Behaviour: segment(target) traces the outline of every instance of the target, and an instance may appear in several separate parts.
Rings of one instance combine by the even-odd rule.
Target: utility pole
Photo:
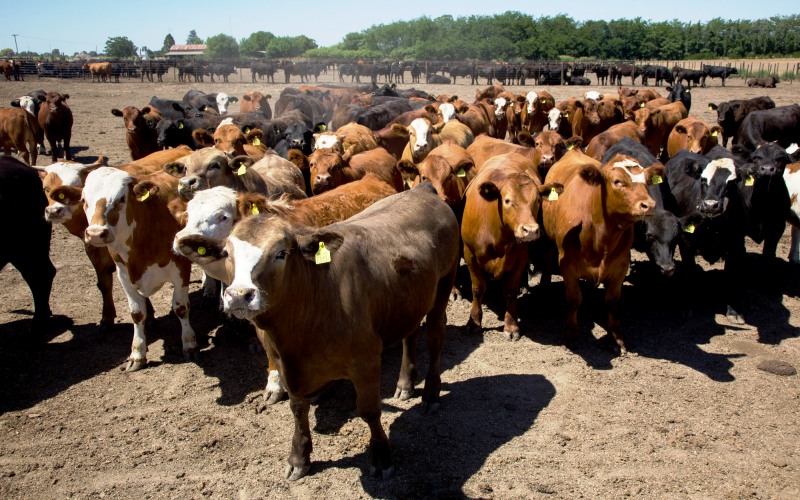
[[[15,44],[15,50],[16,48],[15,55],[19,54],[18,53],[17,38],[18,34],[12,34],[13,38],[14,36]]]

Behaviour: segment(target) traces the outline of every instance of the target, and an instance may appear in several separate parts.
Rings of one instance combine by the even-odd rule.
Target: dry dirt
[[[128,374],[118,370],[130,351],[132,328],[123,291],[116,284],[117,326],[110,334],[96,334],[101,299],[81,242],[59,226],[53,228],[52,259],[58,270],[52,291],[53,330],[35,339],[27,334],[33,308],[29,291],[15,269],[8,267],[0,276],[0,498],[368,498],[465,497],[476,498],[800,498],[800,377],[776,375],[758,368],[766,360],[800,367],[800,270],[787,264],[788,230],[779,247],[780,264],[764,272],[756,246],[749,242],[745,326],[727,324],[720,295],[720,264],[709,266],[697,279],[653,277],[639,253],[623,292],[623,326],[631,356],[616,358],[605,338],[602,290],[587,289],[581,315],[582,337],[571,350],[560,345],[565,305],[562,282],[533,287],[520,298],[522,340],[506,341],[496,314],[503,302],[489,304],[483,334],[467,334],[468,301],[453,302],[448,311],[448,338],[444,349],[442,406],[437,415],[422,415],[419,398],[404,402],[392,398],[400,360],[399,346],[388,348],[383,357],[383,422],[392,442],[398,472],[393,479],[379,480],[366,476],[368,428],[355,414],[353,387],[345,381],[334,386],[312,410],[313,466],[308,476],[294,483],[282,479],[293,425],[286,402],[265,408],[260,397],[266,381],[264,353],[254,350],[251,332],[200,306],[199,273],[192,287],[192,321],[203,346],[199,363],[182,362],[178,323],[169,312],[169,286],[153,298],[158,318],[149,330],[149,364],[144,370]],[[0,104],[37,88],[68,93],[75,120],[72,145],[79,160],[89,162],[102,153],[116,166],[129,160],[122,123],[109,109],[146,104],[151,95],[180,99],[189,88],[240,95],[250,89],[278,95],[284,84],[251,84],[247,74],[226,84],[142,83],[136,80],[113,84],[38,79],[0,84]],[[781,83],[778,89],[750,89],[734,78],[725,89],[714,79],[706,89],[694,89],[692,113],[713,121],[706,103],[767,94],[780,105],[798,102],[800,84]],[[458,94],[471,101],[477,87],[414,85],[429,92]],[[583,93],[587,88],[551,87],[557,100]],[[23,244],[6,235],[2,244]],[[334,82],[333,75],[323,75],[319,81]],[[423,346],[421,368],[428,366]]]

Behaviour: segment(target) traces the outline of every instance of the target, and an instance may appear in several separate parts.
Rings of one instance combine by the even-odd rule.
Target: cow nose
[[[330,180],[330,175],[324,174],[318,174],[315,178],[315,184],[318,185],[324,186],[328,184]]]
[[[180,184],[184,187],[194,189],[197,185],[198,181],[195,177],[191,177],[189,178],[181,179]]]
[[[762,165],[760,169],[762,174],[767,175],[774,175],[777,170],[775,166],[773,165]]]
[[[648,201],[644,201],[640,203],[639,207],[642,213],[646,213],[650,210],[653,205],[649,202]]]
[[[707,210],[716,210],[719,206],[719,201],[717,200],[704,200],[704,205]]]
[[[61,219],[64,215],[64,206],[55,207],[57,206],[50,206],[45,208],[45,217],[48,221],[52,219]]]
[[[525,241],[532,241],[538,238],[540,230],[538,224],[533,224],[529,225],[523,225],[519,227],[517,236],[520,240]]]
[[[542,155],[541,162],[547,164],[553,163],[554,161],[554,156],[552,155]]]
[[[257,294],[255,288],[239,285],[232,285],[227,288],[223,294],[223,306],[226,313],[231,313],[238,317],[242,317],[248,315],[244,312],[251,309],[254,304]]]
[[[93,225],[88,227],[85,231],[85,235],[84,236],[85,242],[92,245],[96,245],[108,243],[109,236],[109,232],[107,228],[100,226]]]
[[[661,274],[665,276],[672,276],[675,270],[675,265],[674,261],[672,262],[666,263],[661,265],[660,268]]]

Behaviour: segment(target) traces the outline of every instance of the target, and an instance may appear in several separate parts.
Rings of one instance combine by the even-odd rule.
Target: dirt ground
[[[397,468],[393,479],[379,480],[366,475],[368,428],[355,414],[354,392],[348,381],[334,385],[311,410],[314,447],[310,475],[294,483],[283,478],[293,425],[287,402],[265,408],[261,395],[266,382],[266,359],[248,330],[201,306],[199,275],[193,284],[191,319],[203,348],[198,364],[182,362],[178,321],[169,312],[171,290],[166,287],[152,299],[158,316],[149,333],[148,367],[129,375],[118,370],[130,352],[132,327],[124,294],[116,283],[117,327],[102,337],[96,333],[101,301],[81,242],[56,225],[50,254],[58,270],[52,291],[53,328],[46,336],[34,338],[26,333],[34,307],[27,287],[13,267],[0,272],[0,498],[460,498],[800,498],[800,378],[764,371],[765,365],[800,367],[800,270],[787,263],[788,229],[779,248],[780,264],[766,271],[759,258],[760,248],[749,242],[745,326],[726,323],[720,288],[722,264],[704,265],[705,273],[691,280],[679,274],[669,281],[653,276],[639,253],[623,291],[623,328],[631,355],[616,358],[605,337],[602,291],[587,288],[581,315],[582,337],[570,350],[560,344],[565,308],[563,284],[534,285],[520,297],[522,340],[512,343],[502,336],[502,301],[488,304],[483,334],[467,334],[468,300],[452,303],[448,310],[448,337],[444,349],[442,407],[436,415],[422,414],[419,397],[403,402],[392,398],[400,361],[400,346],[388,348],[383,357],[383,424],[390,437]],[[75,120],[72,146],[80,161],[90,162],[102,153],[116,166],[129,161],[122,122],[109,109],[145,105],[152,96],[180,99],[189,88],[238,95],[255,89],[277,97],[284,84],[251,84],[247,73],[226,83],[179,84],[169,75],[161,85],[124,79],[119,85],[44,79],[0,83],[0,105],[37,88],[68,93]],[[777,89],[748,89],[739,78],[721,88],[719,80],[709,80],[710,87],[693,89],[692,113],[710,122],[715,118],[706,103],[769,94],[779,106],[798,102],[800,84],[781,83]],[[457,94],[471,102],[477,86],[412,85],[435,94]],[[560,101],[592,87],[545,87]],[[420,347],[422,374],[427,366],[426,349]],[[6,234],[3,244],[22,244]],[[330,73],[319,81],[339,83]],[[536,88],[508,87],[515,92]],[[46,155],[37,164],[51,163]]]

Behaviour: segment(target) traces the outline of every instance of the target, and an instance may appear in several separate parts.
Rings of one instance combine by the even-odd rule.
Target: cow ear
[[[495,183],[489,182],[482,182],[478,188],[479,193],[482,197],[488,201],[494,201],[500,198],[501,194],[499,189]]]
[[[746,161],[750,154],[750,151],[740,144],[733,144],[731,147],[731,151],[736,157],[742,159],[740,160]]]
[[[340,234],[327,230],[322,230],[305,234],[298,234],[296,238],[298,247],[303,257],[307,260],[322,265],[334,258],[336,253],[343,243],[343,238]]]
[[[255,128],[248,132],[245,136],[246,141],[255,146],[263,145],[264,133],[261,129]]]
[[[186,167],[183,163],[176,161],[171,162],[167,163],[163,166],[163,171],[177,178],[181,178],[185,175],[186,171]]]
[[[65,100],[69,99],[70,95],[68,94],[62,94],[63,101],[64,100]]]
[[[429,113],[437,114],[438,110],[435,106],[429,104],[424,107],[425,108],[423,109]]]
[[[179,198],[176,198],[169,201],[167,205],[168,210],[181,227],[185,227],[188,221],[188,216],[186,212],[187,204],[185,201]],[[136,188],[134,186],[134,191]]]
[[[248,101],[248,102],[251,101],[251,97],[249,95],[245,94],[244,96],[243,94],[243,100]]]
[[[566,146],[568,150],[577,149],[578,149],[582,146],[583,138],[580,136],[575,135],[566,140]]]
[[[238,218],[241,219],[251,216],[269,212],[267,197],[259,193],[251,193],[241,193],[237,198],[237,208]]]
[[[665,88],[667,92],[672,92],[673,88],[672,86],[668,86]]]
[[[214,138],[208,130],[204,129],[195,129],[192,133],[193,139],[200,145],[204,147],[209,147],[214,145]]]
[[[233,96],[229,96],[229,103],[238,103],[239,101],[239,99],[237,97]]]
[[[309,163],[308,158],[301,150],[295,149],[290,149],[287,153],[287,159],[301,170],[309,170]]]
[[[403,125],[398,123],[394,123],[393,125],[392,123],[391,129],[395,134],[403,137],[407,137],[409,136],[409,132],[407,127]]]
[[[115,108],[111,110],[111,113],[113,116],[122,117],[123,115],[122,111],[118,109]],[[11,102],[12,106],[14,106],[14,102]],[[18,101],[16,105],[18,107],[19,105]]]
[[[156,196],[160,192],[159,188],[156,184],[149,180],[144,180],[135,184],[132,189],[134,195],[139,202],[145,202],[152,197]]]
[[[414,177],[418,176],[419,172],[417,166],[412,162],[406,159],[404,160],[400,160],[397,165],[401,172],[407,175]]]
[[[207,264],[226,258],[228,254],[224,247],[224,243],[201,235],[194,234],[179,239],[176,243],[176,248],[179,253],[191,261],[200,265]]]
[[[708,105],[709,109],[710,110],[714,111],[718,109],[718,107],[717,105],[713,103],[709,103]]]
[[[600,169],[593,165],[584,165],[581,169],[579,173],[580,177],[584,179],[588,184],[593,185],[600,185],[604,182],[604,178],[602,173]]]
[[[563,184],[559,183],[550,183],[539,186],[539,193],[542,198],[547,199],[551,201],[556,201],[559,195],[563,193],[564,188]]]
[[[61,185],[49,193],[49,197],[56,202],[66,205],[75,205],[81,202],[82,188]]]
[[[247,170],[250,167],[255,163],[254,159],[246,155],[241,155],[235,157],[229,162],[228,167],[234,172],[239,175],[243,175]]]
[[[717,140],[718,142],[720,138],[719,136],[722,134],[722,127],[718,125],[713,125],[710,129],[711,136]]]
[[[653,165],[645,169],[645,173],[646,181],[647,185],[656,185],[662,183],[665,176],[665,167],[660,164],[656,164],[658,165]]]
[[[674,130],[678,133],[683,134],[687,134],[687,131],[684,125],[681,125],[679,124],[675,126]]]

